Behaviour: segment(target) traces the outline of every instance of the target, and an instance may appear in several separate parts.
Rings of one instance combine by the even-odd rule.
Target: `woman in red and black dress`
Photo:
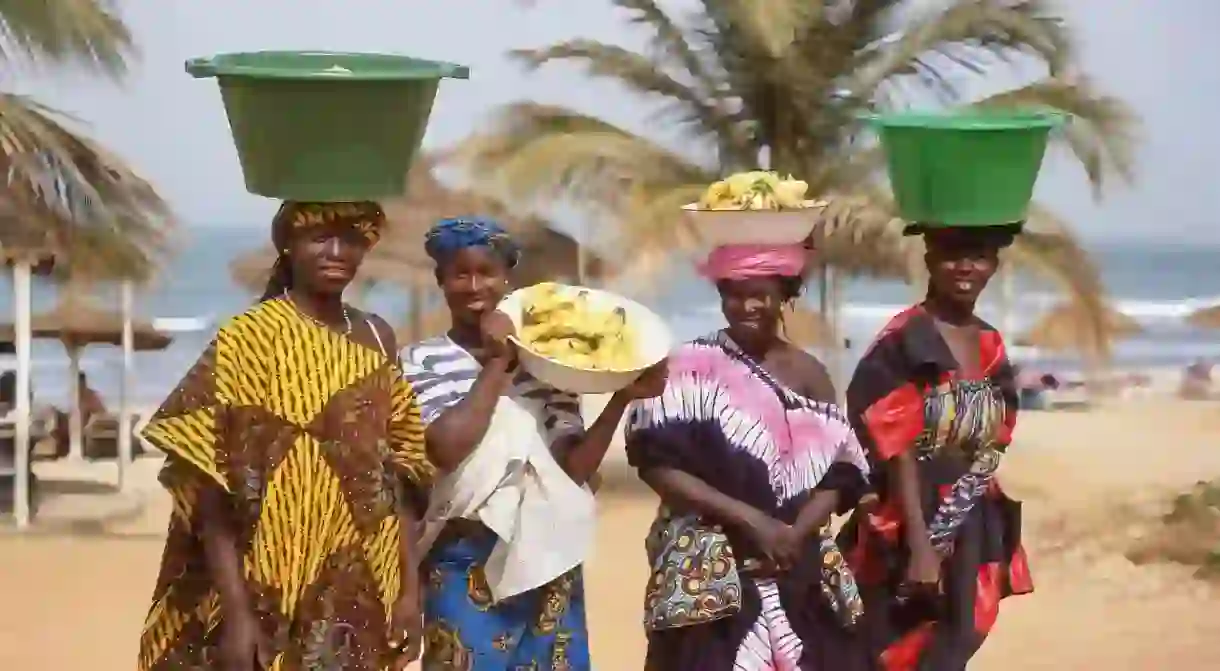
[[[1020,504],[1004,495],[994,475],[1010,441],[1018,410],[1013,371],[998,331],[975,315],[975,302],[998,267],[998,250],[1011,243],[1019,227],[912,228],[925,236],[929,282],[926,300],[894,317],[878,336],[857,367],[847,393],[848,414],[873,467],[874,505],[857,509],[839,539],[860,584],[867,618],[885,671],[962,671],[990,631],[1002,597],[1033,591],[1020,540]]]

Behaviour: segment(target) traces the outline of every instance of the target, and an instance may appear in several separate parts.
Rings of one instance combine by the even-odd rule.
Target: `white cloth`
[[[484,568],[493,599],[497,601],[540,587],[585,562],[592,552],[596,507],[592,491],[573,482],[554,459],[545,438],[543,403],[531,399],[505,396],[499,400],[484,439],[456,470],[440,479],[433,488],[416,557],[425,557],[448,519],[464,518],[480,521],[498,536],[498,541]]]

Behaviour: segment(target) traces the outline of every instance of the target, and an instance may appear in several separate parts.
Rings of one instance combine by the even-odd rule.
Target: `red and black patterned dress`
[[[838,539],[857,577],[865,603],[866,618],[885,671],[963,671],[996,620],[1000,600],[1008,595],[1030,593],[1033,588],[1020,539],[1020,503],[1006,496],[993,476],[1010,442],[1018,410],[1014,375],[999,332],[983,323],[979,338],[981,375],[965,376],[931,317],[921,306],[913,306],[889,321],[861,361],[848,388],[848,415],[873,467],[873,485],[880,501],[872,510],[857,509]],[[933,546],[941,555],[944,597],[936,602],[899,600],[897,591],[904,578],[909,554],[902,526],[903,517],[889,463],[895,456],[913,450],[917,460],[924,514]]]

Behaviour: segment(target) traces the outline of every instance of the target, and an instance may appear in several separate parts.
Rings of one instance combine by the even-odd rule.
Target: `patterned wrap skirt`
[[[591,667],[581,569],[577,568],[537,589],[494,603],[484,573],[484,566],[498,538],[482,524],[462,520],[450,522],[425,560],[425,648],[422,665],[423,671],[589,671]]]

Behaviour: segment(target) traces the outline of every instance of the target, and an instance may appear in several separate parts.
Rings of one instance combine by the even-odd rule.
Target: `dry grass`
[[[1160,517],[1159,524],[1148,534],[1136,541],[1126,553],[1128,559],[1140,565],[1160,561],[1180,564],[1197,568],[1195,575],[1202,579],[1220,581],[1220,479],[1209,481],[1200,481],[1187,491],[1173,498],[1168,511]]]

